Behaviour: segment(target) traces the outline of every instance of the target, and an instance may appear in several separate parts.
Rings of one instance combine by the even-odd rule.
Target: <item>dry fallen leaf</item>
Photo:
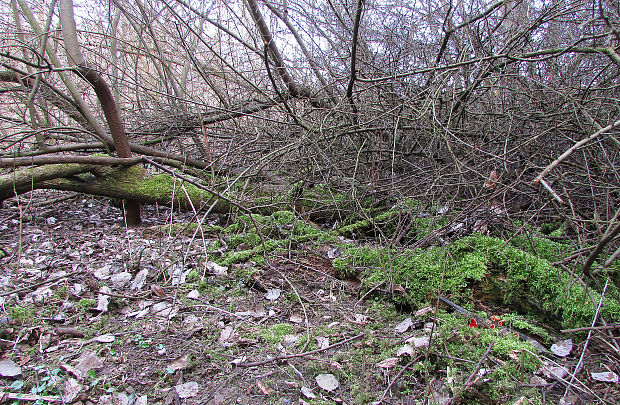
[[[193,397],[197,395],[200,389],[199,384],[195,382],[191,381],[186,383],[175,386],[175,389],[180,399],[186,398]]]
[[[355,313],[353,319],[351,320],[350,321],[355,324],[362,325],[366,325],[369,321],[369,317],[366,315]]]
[[[301,393],[306,397],[310,399],[314,399],[317,397],[313,392],[312,390],[304,386],[302,386],[301,389]]]
[[[206,262],[206,267],[208,271],[216,276],[226,276],[228,273],[228,267],[218,265],[217,263],[210,261]]]
[[[100,290],[100,295],[99,293],[98,298],[96,310],[105,313],[108,311],[109,299],[109,294],[111,293],[111,289],[107,286],[103,286]]]
[[[81,378],[86,377],[89,371],[103,367],[103,362],[94,352],[88,351],[84,351],[78,359],[75,369],[81,374]]]
[[[175,371],[184,369],[187,367],[190,360],[190,353],[189,355],[188,353],[178,357],[171,362],[170,362],[166,368],[169,370]]]
[[[85,389],[76,379],[72,378],[68,378],[64,383],[62,389],[62,393],[63,401],[66,401],[66,403],[72,403],[79,395],[81,393],[85,391]]]
[[[376,364],[375,366],[381,368],[391,368],[395,367],[398,363],[399,362],[399,358],[397,357],[393,357],[395,358],[388,358]]]
[[[554,365],[548,362],[543,362],[542,373],[548,378],[552,378],[561,379],[565,378],[568,374],[566,368],[560,366]]]
[[[158,285],[154,285],[154,284],[150,286],[151,292],[158,297],[163,299],[164,298],[166,297],[166,294],[162,287]]]
[[[405,345],[400,348],[397,351],[396,355],[399,357],[406,355],[413,356],[414,350],[410,345]]]
[[[611,371],[607,371],[609,372],[605,372],[591,373],[592,379],[596,380],[597,381],[613,383],[618,383],[619,379],[618,375]]]
[[[484,187],[490,190],[494,189],[496,187],[498,180],[498,175],[496,171],[497,170],[492,170],[489,175],[488,179],[484,182]]]
[[[395,331],[398,333],[403,333],[407,331],[413,324],[413,320],[409,317],[402,321],[395,327]]]
[[[93,340],[102,343],[110,343],[115,341],[115,336],[111,334],[105,334],[93,338]]]
[[[428,347],[430,343],[430,337],[428,336],[421,336],[419,337],[412,337],[408,339],[407,338],[407,343],[413,343],[414,347],[418,348],[421,347]]]
[[[234,337],[234,327],[229,325],[225,327],[222,330],[218,339],[218,343],[225,346],[228,341]]]
[[[21,367],[17,366],[17,364],[12,361],[8,359],[3,359],[5,360],[0,361],[0,376],[5,377],[16,377],[20,375],[21,375],[22,371],[21,372]]]
[[[327,391],[333,391],[339,387],[339,382],[333,374],[320,374],[315,377],[318,386],[323,389]]]
[[[326,337],[320,336],[316,338],[317,344],[319,348],[320,349],[324,349],[328,347],[329,347],[330,343],[329,337]]]
[[[257,380],[256,383],[261,392],[265,395],[269,395],[274,392],[274,390],[259,380]]]
[[[265,297],[267,300],[273,301],[277,300],[280,296],[281,294],[281,290],[278,288],[274,288],[276,289],[271,289],[266,292]]]
[[[553,344],[551,347],[551,350],[556,356],[561,357],[566,357],[569,355],[573,348],[573,344],[572,339],[566,339],[568,340],[563,340]]]
[[[415,315],[416,317],[417,318],[427,313],[432,312],[433,312],[434,308],[431,306],[427,306],[417,311]]]

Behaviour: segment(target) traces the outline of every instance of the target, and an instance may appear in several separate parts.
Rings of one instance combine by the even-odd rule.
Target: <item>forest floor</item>
[[[333,264],[345,248],[360,243],[346,238],[291,244],[287,250],[273,249],[261,259],[226,263],[208,260],[226,249],[248,250],[244,242],[226,244],[219,233],[183,231],[183,225],[196,220],[192,215],[154,207],[144,207],[142,226],[129,229],[122,226],[120,210],[101,199],[58,193],[34,192],[30,200],[8,201],[0,211],[0,301],[3,311],[0,327],[0,400],[95,404],[348,404],[565,403],[619,403],[618,354],[605,338],[598,339],[579,335],[571,343],[557,330],[543,342],[544,352],[499,327],[507,319],[517,322],[510,309],[478,299],[470,309],[489,318],[489,323],[474,327],[475,320],[432,297],[421,309],[398,305],[392,299],[399,287],[378,283],[372,289],[364,285],[359,272],[344,278]],[[227,217],[205,217],[205,224],[224,226]]]

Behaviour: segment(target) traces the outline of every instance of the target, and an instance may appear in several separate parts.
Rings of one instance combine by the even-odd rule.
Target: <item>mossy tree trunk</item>
[[[0,201],[18,195],[37,189],[50,189],[71,191],[125,200],[132,200],[138,203],[172,205],[184,209],[197,208],[215,203],[212,212],[221,213],[228,213],[233,207],[229,202],[195,186],[166,174],[147,176],[144,168],[140,166],[133,166],[128,168],[81,164],[56,164],[24,169],[5,175],[0,176]]]

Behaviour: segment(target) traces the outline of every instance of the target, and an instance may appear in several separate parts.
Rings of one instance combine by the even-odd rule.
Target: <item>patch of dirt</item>
[[[474,371],[471,386],[457,395],[451,389],[451,368],[425,373],[429,362],[449,354],[428,349],[423,340],[436,332],[429,311],[406,324],[409,315],[397,312],[392,304],[371,296],[361,300],[359,280],[339,280],[332,266],[333,246],[308,244],[268,256],[261,264],[251,262],[220,268],[204,261],[216,236],[188,232],[172,234],[173,225],[196,220],[191,214],[174,212],[162,207],[144,207],[144,225],[129,230],[121,225],[121,211],[102,200],[59,193],[34,192],[30,200],[8,201],[0,212],[1,300],[4,313],[0,326],[2,358],[12,361],[22,371],[0,381],[0,390],[89,403],[129,403],[194,404],[242,404],[361,403],[414,404],[427,397],[438,403],[516,403],[532,385],[528,375],[511,395],[492,399],[479,386],[486,383]],[[597,382],[604,386],[579,391],[580,398],[613,398],[618,386]],[[542,377],[544,395],[555,402],[564,394],[565,384]],[[499,360],[480,357],[457,360],[473,369],[478,361],[488,370]],[[324,385],[321,375],[334,376],[338,387]],[[589,352],[588,368],[601,363]],[[221,222],[216,216],[204,219],[213,225]],[[451,339],[466,339],[455,331]],[[458,377],[465,382],[469,374]]]

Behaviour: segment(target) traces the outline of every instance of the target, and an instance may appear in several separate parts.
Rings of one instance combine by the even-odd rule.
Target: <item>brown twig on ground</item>
[[[564,396],[566,396],[569,390],[570,386],[578,373],[580,372],[583,362],[588,345],[592,336],[592,330],[590,330],[587,338],[584,344],[582,352],[574,372],[572,373],[571,378],[567,387],[565,391]],[[595,326],[599,316],[602,306],[602,305],[609,282],[609,279],[607,279],[598,304],[596,312],[593,319],[591,327]]]
[[[487,349],[483,355],[478,362],[475,368],[465,383],[463,387],[448,403],[449,404],[460,403],[462,399],[462,395],[475,383],[479,380],[477,379],[473,380],[477,375],[484,361],[485,361],[494,345],[494,341],[492,341]]]
[[[253,367],[279,361],[293,358],[302,357],[321,352],[340,346],[349,342],[360,338],[366,334],[361,332],[360,334],[323,348],[301,353],[289,355],[279,356],[269,359],[261,361],[248,363],[242,363],[238,364],[238,367]]]
[[[613,323],[615,324],[611,324],[603,326],[581,327],[580,328],[568,329],[561,330],[562,333],[570,333],[583,331],[598,330],[607,330],[620,329],[620,323]]]
[[[14,293],[17,293],[25,290],[29,290],[42,285],[54,282],[59,280],[76,274],[82,272],[82,270],[78,270],[71,272],[61,276],[56,277],[37,283],[24,287],[13,290],[0,293],[0,297],[10,295]]]
[[[378,401],[373,403],[374,404],[378,405],[382,403],[385,398],[385,397],[392,386],[401,376],[404,372],[407,369],[422,357],[425,354],[421,354],[411,361],[404,366],[399,372],[392,380],[384,391],[381,397]]]

